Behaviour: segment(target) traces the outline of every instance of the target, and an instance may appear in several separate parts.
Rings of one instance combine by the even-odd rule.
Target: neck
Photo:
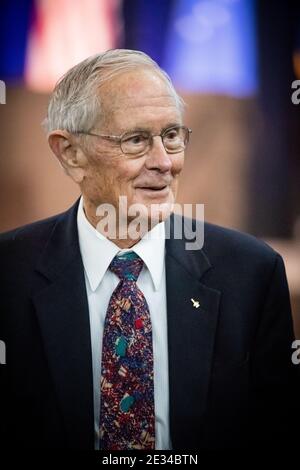
[[[101,216],[96,215],[96,209],[92,203],[86,202],[83,198],[83,208],[85,215],[87,219],[94,228],[105,237],[117,245],[121,249],[125,249],[130,248],[139,242],[142,237],[149,230],[148,223],[147,225],[147,229],[144,233],[140,232],[138,237],[132,238],[129,235],[130,230],[128,230],[129,226],[130,220],[125,224],[120,225],[119,220],[118,214],[109,221],[107,215]]]

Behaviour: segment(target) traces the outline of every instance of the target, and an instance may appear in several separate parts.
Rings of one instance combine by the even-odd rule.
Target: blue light
[[[256,93],[258,87],[257,70],[255,16],[255,0],[177,0],[166,42],[165,56],[162,65],[167,71],[178,88],[183,91],[222,94],[240,97],[250,96]]]

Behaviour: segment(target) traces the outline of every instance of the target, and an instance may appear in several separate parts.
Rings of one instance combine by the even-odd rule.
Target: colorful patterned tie
[[[109,267],[121,280],[112,295],[109,303],[104,326],[102,354],[101,383],[100,432],[100,450],[155,449],[155,423],[154,398],[152,331],[149,309],[145,298],[136,283],[144,262],[132,251],[119,256],[115,257]]]

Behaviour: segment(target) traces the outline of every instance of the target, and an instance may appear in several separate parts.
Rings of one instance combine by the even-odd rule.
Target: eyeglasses
[[[119,143],[121,149],[124,154],[130,157],[141,157],[151,149],[153,145],[153,137],[160,136],[165,149],[167,153],[172,154],[179,153],[185,149],[189,141],[189,136],[192,130],[184,126],[175,126],[162,130],[161,134],[152,134],[147,131],[126,132],[120,136],[100,134],[80,131],[76,132],[78,134],[84,134],[99,137]]]

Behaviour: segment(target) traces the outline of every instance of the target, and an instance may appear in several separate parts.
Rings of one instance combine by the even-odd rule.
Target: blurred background
[[[56,160],[48,148],[41,122],[45,116],[49,94],[58,78],[72,66],[92,54],[116,47],[139,49],[151,55],[169,74],[187,104],[186,123],[193,131],[179,193],[179,203],[205,203],[205,220],[248,232],[265,240],[281,253],[285,261],[291,293],[296,335],[300,337],[300,80],[300,47],[300,2],[278,0],[272,2],[253,0],[2,0],[0,4],[0,76],[1,82],[0,129],[0,232],[66,210],[79,195],[77,188],[62,172]]]

